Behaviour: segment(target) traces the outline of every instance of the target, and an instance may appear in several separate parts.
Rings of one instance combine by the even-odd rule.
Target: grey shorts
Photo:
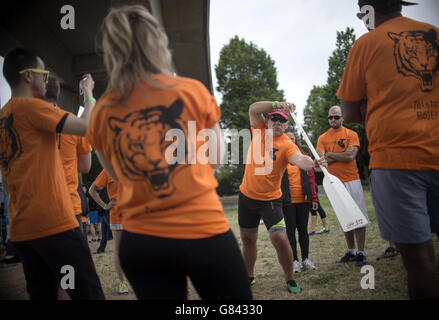
[[[361,180],[357,179],[359,180],[354,180],[343,183],[346,188],[353,199],[358,206],[368,222],[369,224],[370,222],[366,208],[365,200],[362,186],[361,181]]]
[[[432,232],[439,233],[439,171],[392,170],[384,169],[373,169],[370,176],[371,188],[371,192],[381,235],[386,240],[403,244],[409,244],[422,243],[428,241],[431,237]]]

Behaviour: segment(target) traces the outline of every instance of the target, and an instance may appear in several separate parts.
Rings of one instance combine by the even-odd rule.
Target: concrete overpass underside
[[[213,93],[210,66],[209,37],[209,0],[73,0],[69,1],[53,0],[36,1],[28,0],[3,1],[0,7],[0,55],[4,56],[12,49],[17,46],[29,47],[37,50],[45,62],[47,68],[61,79],[62,85],[60,103],[65,109],[76,113],[79,105],[78,83],[81,75],[85,73],[91,73],[95,80],[95,96],[98,97],[105,91],[107,79],[102,60],[96,53],[96,42],[98,31],[103,19],[111,7],[115,7],[127,4],[141,4],[150,10],[159,21],[168,35],[173,56],[174,70],[178,75],[198,79]],[[61,20],[67,13],[61,13],[61,8],[67,4],[74,8],[74,21],[75,29],[62,29]]]

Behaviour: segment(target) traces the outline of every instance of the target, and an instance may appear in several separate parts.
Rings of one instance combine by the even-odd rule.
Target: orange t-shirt
[[[56,130],[61,120],[68,114],[39,99],[13,98],[0,110],[0,144],[1,168],[8,196],[8,206],[10,217],[10,237],[12,242],[25,241],[40,238],[60,233],[78,227],[79,225],[74,215],[61,160],[57,147]]]
[[[72,201],[74,213],[77,215],[82,213],[81,200],[77,191],[78,185],[78,155],[90,153],[92,149],[90,145],[84,137],[74,136],[76,135],[61,134],[59,145],[60,146],[59,150],[64,170],[65,175],[69,190]]]
[[[220,118],[220,111],[215,99],[200,82],[192,79],[162,75],[153,75],[152,80],[160,84],[160,88],[143,81],[138,83],[131,95],[123,105],[112,105],[114,95],[109,93],[99,100],[92,113],[87,137],[95,149],[102,153],[112,165],[120,183],[123,184],[123,192],[119,193],[119,209],[123,212],[122,221],[124,229],[130,232],[168,238],[184,239],[209,237],[226,232],[230,228],[216,191],[217,183],[210,165],[194,161],[193,157],[205,143],[195,138],[201,130],[213,128]]]
[[[439,55],[439,29],[434,26],[403,17],[398,17],[387,21],[358,39],[350,50],[343,78],[337,93],[340,99],[348,101],[359,101],[367,97],[367,113],[365,121],[366,130],[369,141],[370,169],[439,170]]]
[[[335,130],[331,128],[320,136],[317,143],[316,151],[333,152],[340,153],[345,151],[350,146],[360,147],[359,139],[357,133],[343,126],[339,129]],[[360,179],[355,158],[354,160],[347,162],[338,161],[329,165],[327,170],[343,182],[346,182]]]
[[[298,203],[311,202],[311,200],[305,200],[305,193],[302,185],[300,168],[299,167],[288,164],[287,168],[288,174],[289,186],[291,201],[293,203]]]
[[[292,155],[296,153],[300,152],[298,148],[287,135],[283,134],[277,137],[273,137],[273,146],[266,145],[265,137],[267,128],[265,120],[259,124],[252,127],[252,132],[253,136],[250,147],[248,151],[244,175],[240,190],[243,194],[249,198],[256,200],[268,201],[278,199],[282,197],[281,184],[282,176]],[[265,158],[266,149],[268,149],[271,161],[266,161],[261,158]],[[264,173],[264,166],[269,170]]]
[[[116,200],[116,205],[110,209],[110,224],[121,224],[121,212],[119,209],[119,205],[118,201],[120,190],[120,183],[116,183],[107,173],[104,169],[98,176],[93,183],[98,189],[103,189],[101,188],[107,187],[107,193],[110,201],[112,200]]]

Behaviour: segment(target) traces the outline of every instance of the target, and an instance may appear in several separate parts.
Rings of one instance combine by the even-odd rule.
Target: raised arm
[[[283,111],[288,114],[295,111],[295,106],[293,103],[283,102],[262,101],[260,102],[256,102],[250,105],[249,110],[250,125],[255,126],[259,124],[265,120],[263,114],[275,110],[273,109],[278,109]]]
[[[322,156],[318,161],[317,159],[313,160],[312,159],[312,158],[299,152],[297,152],[291,156],[289,161],[291,165],[295,165],[299,167],[301,169],[306,171],[310,171],[314,169],[319,167],[319,164],[327,168],[327,163],[326,159]]]
[[[93,95],[94,82],[90,74],[85,74],[80,82],[80,88],[83,93],[84,97],[84,110],[83,114],[79,118],[72,114],[68,115],[64,123],[63,127],[61,131],[63,133],[76,135],[81,136],[85,136],[86,131],[88,127],[91,113],[95,103]]]

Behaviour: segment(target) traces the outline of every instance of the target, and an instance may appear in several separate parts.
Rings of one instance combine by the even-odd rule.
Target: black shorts
[[[262,218],[266,227],[269,232],[282,231],[286,230],[282,207],[282,198],[274,200],[268,201],[255,200],[247,197],[240,192],[239,194],[238,209],[238,222],[242,231],[254,233],[257,232],[261,217]]]
[[[96,272],[89,248],[80,228],[76,228],[61,233],[46,237],[22,242],[13,242],[16,248],[23,265],[23,270],[25,275],[27,290],[32,300],[37,299],[57,300],[58,289],[62,286],[64,276],[74,280],[73,287],[65,290],[69,295],[72,300],[98,300],[105,299],[99,278]]]

